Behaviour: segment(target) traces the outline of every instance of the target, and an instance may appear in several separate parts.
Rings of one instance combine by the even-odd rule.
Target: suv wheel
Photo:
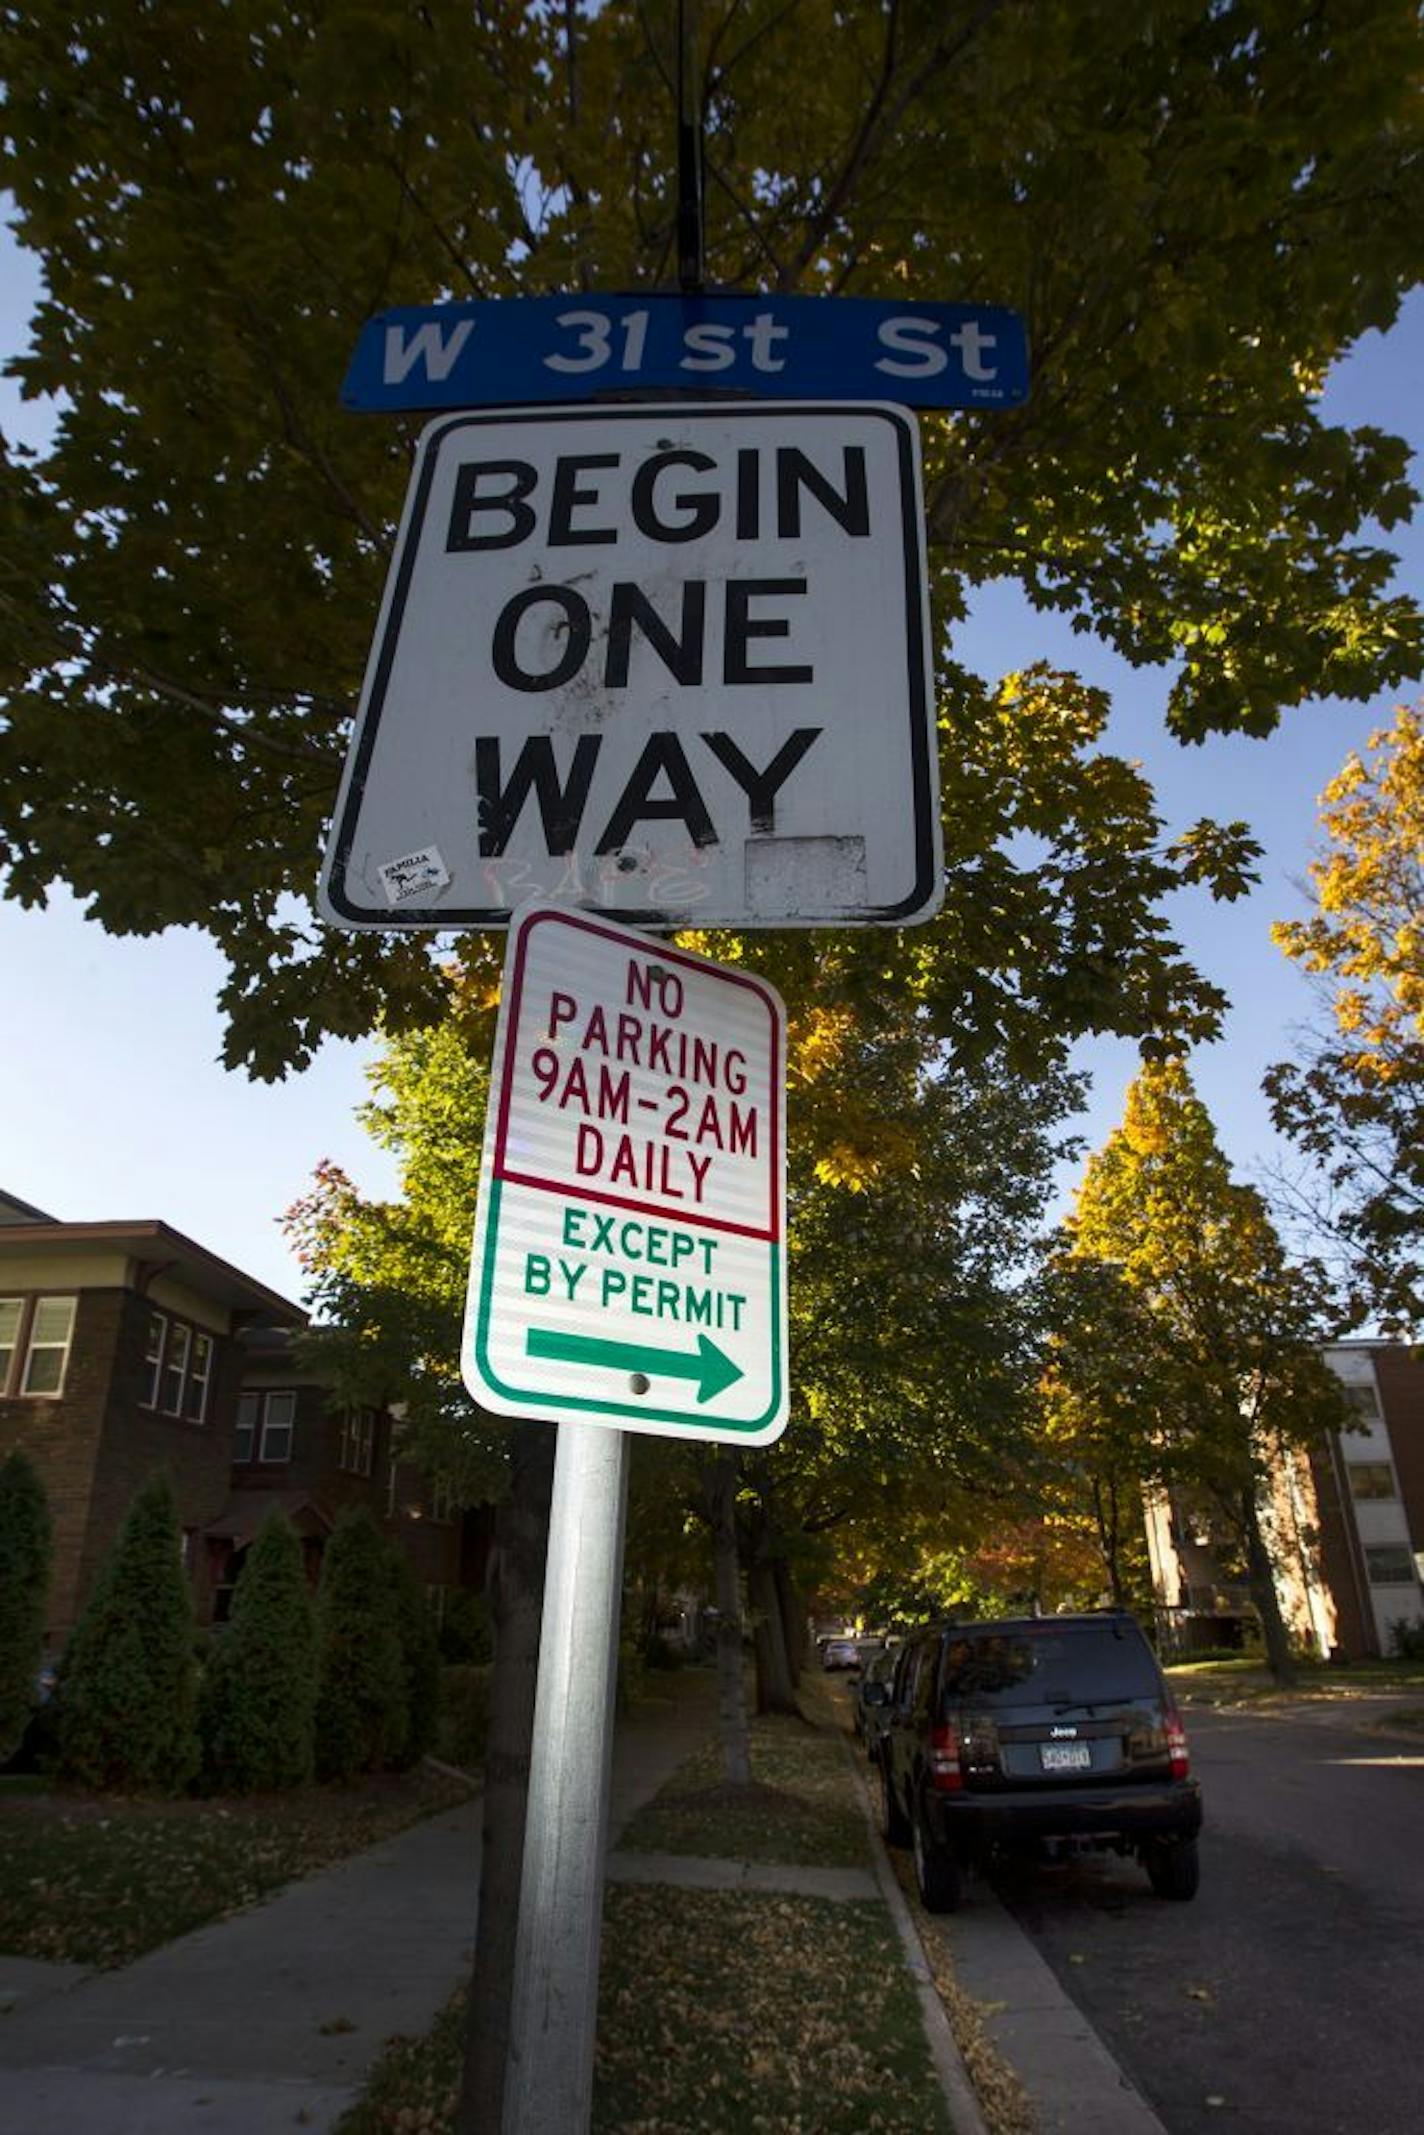
[[[1199,1884],[1199,1865],[1198,1846],[1195,1837],[1171,1841],[1155,1841],[1145,1849],[1144,1864],[1153,1891],[1161,1898],[1184,1901],[1195,1897]]]
[[[945,1849],[934,1844],[925,1830],[923,1816],[921,1812],[915,1816],[913,1830],[913,1849],[916,1883],[922,1903],[929,1912],[951,1912],[959,1909],[965,1898],[965,1876],[963,1868]]]
[[[882,1835],[887,1845],[905,1846],[911,1838],[909,1823],[896,1797],[892,1783],[888,1756],[883,1756],[880,1765],[882,1814],[881,1823]]]

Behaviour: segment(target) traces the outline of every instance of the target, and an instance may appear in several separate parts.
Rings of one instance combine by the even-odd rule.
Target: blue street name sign
[[[754,295],[649,294],[611,297],[574,295],[482,301],[386,311],[365,322],[342,390],[343,402],[353,410],[395,412],[567,402],[667,388],[800,400],[862,398],[937,409],[1007,408],[1024,402],[1028,391],[1028,354],[1022,318],[1004,308],[964,304]]]

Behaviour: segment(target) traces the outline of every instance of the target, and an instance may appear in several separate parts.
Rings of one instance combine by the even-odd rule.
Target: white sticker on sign
[[[438,848],[432,845],[382,864],[377,871],[388,901],[393,908],[411,899],[445,888],[452,879]]]

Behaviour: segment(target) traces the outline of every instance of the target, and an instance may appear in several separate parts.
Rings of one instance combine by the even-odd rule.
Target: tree
[[[368,1508],[358,1505],[341,1514],[325,1548],[317,1603],[318,1661],[316,1716],[316,1765],[319,1778],[344,1782],[368,1771],[384,1769],[398,1759],[407,1730],[405,1669],[396,1616],[388,1546]]]
[[[182,1565],[182,1539],[170,1482],[161,1472],[135,1498],[60,1664],[57,1687],[57,1765],[62,1776],[89,1787],[128,1791],[182,1792],[200,1764],[193,1609]]]
[[[438,1634],[424,1592],[410,1560],[398,1548],[388,1545],[390,1584],[395,1607],[395,1626],[400,1650],[405,1721],[397,1762],[402,1768],[416,1764],[433,1749],[439,1728],[441,1693],[441,1660]]]
[[[1290,1648],[1275,1588],[1265,1511],[1272,1468],[1286,1449],[1308,1446],[1347,1420],[1343,1397],[1318,1348],[1328,1329],[1328,1292],[1317,1272],[1288,1260],[1259,1193],[1233,1181],[1209,1117],[1180,1061],[1146,1067],[1129,1089],[1123,1123],[1088,1163],[1067,1230],[1071,1252],[1111,1266],[1148,1309],[1136,1322],[1137,1336],[1152,1335],[1138,1382],[1155,1448],[1154,1472],[1205,1493],[1240,1542],[1272,1672],[1283,1683],[1292,1677]]]
[[[17,1448],[0,1465],[0,1766],[19,1748],[37,1700],[36,1686],[43,1654],[46,1612],[53,1555],[52,1525],[45,1490],[32,1460]]]
[[[1061,1249],[1051,1257],[1045,1276],[1045,1305],[1051,1328],[1039,1389],[1042,1420],[1040,1485],[1058,1516],[1092,1538],[1114,1607],[1139,1606],[1151,1601],[1141,1504],[1144,1488],[1170,1480],[1172,1446],[1158,1419],[1159,1324],[1144,1289],[1127,1281],[1119,1265]]]
[[[268,1076],[305,1059],[323,1034],[428,1023],[441,1001],[438,976],[418,939],[318,932],[309,920],[313,876],[417,426],[343,416],[336,395],[358,324],[379,307],[439,297],[658,286],[674,261],[675,50],[671,14],[634,5],[471,11],[456,0],[349,0],[138,14],[120,0],[88,0],[79,21],[19,13],[0,32],[7,95],[3,179],[47,280],[21,385],[63,397],[54,444],[36,461],[11,453],[0,498],[7,709],[0,763],[10,893],[30,903],[61,878],[116,932],[200,925],[226,955],[227,1057]],[[981,5],[948,15],[917,0],[734,0],[705,12],[697,56],[708,181],[707,275],[715,285],[851,295],[990,293],[1024,313],[1035,360],[1031,401],[1012,413],[924,422],[938,648],[975,585],[1006,575],[1140,663],[1169,664],[1174,730],[1270,732],[1282,708],[1319,694],[1364,698],[1418,670],[1419,618],[1363,529],[1396,524],[1413,502],[1400,440],[1325,425],[1317,401],[1327,365],[1367,328],[1387,327],[1421,263],[1419,28],[1412,0],[1361,0],[1346,21],[1261,0],[1205,12],[1196,0]],[[961,969],[1031,974],[1044,944],[1016,923],[1019,902],[1059,929],[967,809],[951,822],[980,950]],[[1072,878],[1061,1006],[1111,1015],[1131,989],[1110,888]],[[944,662],[946,773],[961,784],[960,748],[987,737],[999,775],[1035,777],[974,680]]]
[[[42,256],[48,285],[23,383],[67,396],[53,449],[5,470],[0,823],[12,894],[31,903],[62,878],[117,932],[201,925],[228,959],[226,1058],[269,1076],[305,1059],[323,1034],[428,1026],[446,1000],[440,972],[418,940],[320,933],[309,920],[312,881],[416,426],[346,420],[334,398],[357,324],[380,306],[437,296],[657,286],[675,257],[673,18],[625,0],[556,9],[259,0],[156,19],[110,0],[89,0],[80,18],[3,27],[6,163],[20,236]],[[1269,731],[1280,709],[1318,691],[1364,696],[1415,667],[1419,621],[1361,528],[1396,523],[1412,503],[1400,441],[1325,427],[1315,402],[1329,360],[1368,327],[1388,324],[1419,263],[1418,29],[1409,0],[1367,0],[1348,32],[1270,0],[1204,13],[1195,0],[940,9],[907,0],[730,0],[705,14],[698,57],[708,176],[708,275],[717,284],[852,295],[988,291],[1025,313],[1037,367],[1031,404],[1003,418],[925,423],[938,653],[973,586],[1006,575],[1139,661],[1172,663],[1175,731]],[[1212,1029],[1221,999],[1181,962],[1155,908],[1175,881],[1240,885],[1243,838],[1198,825],[1166,850],[1143,782],[1090,746],[1103,706],[1055,677],[988,685],[940,659],[950,903],[942,920],[899,942],[867,933],[750,951],[794,999],[923,1016],[957,1059],[1000,1057],[1031,1073],[1091,1027],[1159,1044]],[[489,948],[461,951],[469,986],[492,989]],[[439,1315],[417,1294],[407,1324]]]
[[[317,1684],[315,1616],[299,1538],[281,1511],[269,1515],[250,1548],[235,1589],[229,1626],[213,1643],[204,1676],[200,1709],[208,1779],[220,1791],[243,1792],[291,1788],[310,1781],[314,1768],[314,1732]]]
[[[1367,758],[1353,755],[1323,794],[1320,818],[1329,846],[1310,868],[1316,910],[1309,919],[1276,924],[1272,936],[1285,955],[1322,979],[1334,1028],[1308,1042],[1305,1058],[1272,1066],[1265,1079],[1275,1124],[1312,1160],[1324,1192],[1304,1190],[1305,1212],[1345,1247],[1355,1320],[1372,1313],[1389,1333],[1407,1335],[1424,1325],[1424,934],[1424,723],[1417,709],[1399,708],[1393,728],[1372,734]]]

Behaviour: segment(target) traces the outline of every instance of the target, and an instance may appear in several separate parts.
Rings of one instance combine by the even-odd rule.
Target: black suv
[[[930,1911],[951,1911],[963,1901],[966,1871],[998,1851],[1037,1849],[1058,1853],[1083,1847],[1138,1854],[1158,1895],[1189,1900],[1198,1886],[1199,1784],[1190,1775],[1186,1734],[1151,1650],[1135,1619],[1122,1611],[935,1624],[910,1636],[897,1659],[879,1747],[885,1837],[891,1844],[913,1843],[919,1893]]]

